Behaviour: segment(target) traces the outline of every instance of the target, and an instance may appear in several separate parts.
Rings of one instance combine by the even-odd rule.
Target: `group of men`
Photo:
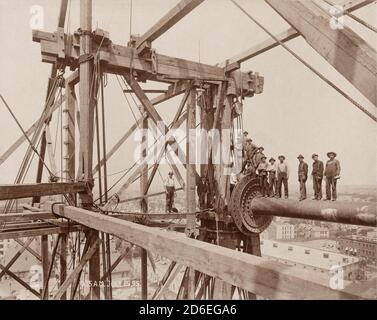
[[[284,187],[284,197],[288,199],[288,188],[289,170],[288,166],[285,162],[285,156],[281,154],[278,158],[278,164],[272,156],[267,163],[267,158],[264,154],[264,147],[258,147],[252,143],[252,139],[248,138],[248,132],[244,132],[243,137],[243,163],[242,172],[246,175],[255,175],[259,177],[260,182],[261,192],[264,197],[274,197],[281,198]],[[326,196],[325,200],[331,200],[336,201],[337,197],[337,181],[340,177],[340,163],[336,158],[337,154],[334,152],[329,152],[327,155],[329,159],[324,167],[323,162],[319,160],[318,154],[312,154],[313,161],[312,172],[314,195],[313,200],[322,200],[322,184],[324,175],[326,179]],[[304,157],[300,154],[298,157],[299,162],[298,171],[298,179],[300,186],[300,196],[299,200],[302,201],[307,198],[306,183],[308,176],[308,164],[304,161]],[[231,178],[231,190],[233,190],[238,180],[234,174]]]
[[[323,200],[329,200],[336,201],[337,197],[337,182],[340,177],[340,170],[341,172],[340,162],[336,158],[337,154],[334,152],[328,152],[327,155],[329,159],[326,163],[325,169],[323,162],[319,160],[318,154],[313,154],[312,157],[313,161],[312,172],[314,195],[313,200],[322,200],[322,184],[324,175],[326,179],[326,198]],[[300,154],[298,157],[299,162],[298,171],[298,179],[300,186],[300,201],[307,199],[306,187],[306,183],[308,176],[308,164],[304,160],[304,156]]]
[[[264,149],[262,146],[258,147],[252,143],[252,139],[248,138],[248,132],[244,132],[243,137],[242,153],[243,157],[242,175],[252,175],[259,178],[262,196],[280,198],[284,195],[282,193],[283,189],[286,200],[289,196],[288,189],[289,169],[284,155],[278,156],[278,163],[272,156],[267,163],[267,158],[264,154]],[[340,177],[340,162],[336,159],[337,153],[328,151],[327,155],[329,159],[324,167],[323,162],[319,160],[318,154],[312,154],[313,161],[311,174],[313,181],[314,196],[313,200],[322,200],[322,185],[323,179],[325,176],[326,188],[326,200],[336,201],[337,197],[337,182]],[[307,198],[306,184],[309,170],[308,164],[304,161],[304,156],[300,154],[297,158],[299,159],[298,171],[298,179],[300,187],[300,196],[299,200],[302,201]],[[174,207],[175,187],[173,172],[169,172],[168,177],[164,182],[166,194],[166,212],[177,211]],[[197,183],[197,191],[200,209],[205,209],[209,186],[208,178],[202,177]],[[230,177],[230,192],[232,193],[239,180],[239,175],[232,173]]]

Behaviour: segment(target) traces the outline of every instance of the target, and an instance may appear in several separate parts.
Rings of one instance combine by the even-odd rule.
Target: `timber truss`
[[[161,299],[173,281],[183,273],[177,299],[252,298],[259,296],[267,298],[361,298],[349,289],[333,290],[323,280],[309,278],[294,268],[282,269],[261,256],[259,234],[268,227],[273,215],[376,227],[376,205],[372,203],[330,203],[307,202],[299,204],[293,201],[260,198],[259,182],[250,177],[242,180],[231,196],[229,188],[229,178],[223,170],[229,163],[213,164],[209,155],[208,164],[200,166],[200,172],[187,160],[196,155],[193,147],[183,150],[173,136],[160,149],[155,165],[149,165],[152,156],[145,146],[140,154],[141,162],[135,164],[122,185],[110,197],[107,179],[107,163],[137,128],[153,128],[162,136],[186,123],[187,130],[196,128],[196,108],[200,109],[201,129],[230,129],[242,113],[242,100],[263,92],[264,78],[256,71],[240,72],[241,63],[280,45],[292,53],[284,44],[300,35],[376,106],[376,51],[347,27],[337,30],[330,29],[331,15],[317,7],[318,1],[265,1],[290,24],[291,28],[271,38],[239,55],[214,65],[210,65],[158,54],[152,45],[154,41],[201,4],[205,0],[182,0],[143,35],[132,36],[127,46],[114,44],[106,30],[92,30],[92,0],[80,0],[80,26],[72,35],[64,32],[68,0],[62,0],[56,32],[33,31],[33,40],[41,45],[42,62],[51,63],[51,74],[42,115],[28,130],[22,130],[23,134],[0,158],[0,166],[26,139],[29,145],[14,184],[0,186],[0,200],[7,200],[4,214],[0,216],[0,239],[15,239],[22,247],[5,266],[0,265],[0,278],[7,273],[40,299],[77,299],[82,271],[89,263],[89,280],[92,285],[81,297],[92,299],[112,298],[111,274],[128,252],[122,253],[115,261],[111,261],[110,234],[141,248],[141,298]],[[113,74],[125,84],[124,92],[134,94],[139,100],[140,116],[108,152],[106,145],[104,93],[105,74]],[[162,158],[166,157],[186,196],[186,213],[169,215],[148,213],[148,199],[165,193],[150,194],[149,190]],[[57,177],[51,147],[50,121],[54,111],[64,103],[65,132],[64,176]],[[43,287],[39,292],[11,271],[11,267],[26,250],[43,264]],[[155,292],[148,295],[147,265],[156,268],[152,255],[162,255],[172,261]],[[208,177],[213,200],[213,209],[197,213],[195,193],[198,178]],[[183,95],[171,124],[165,124],[156,109],[158,105],[178,95]],[[157,97],[150,100],[140,84],[148,81],[168,83],[170,87]],[[37,178],[35,184],[22,184],[34,152],[39,158]],[[118,202],[140,201],[141,213],[115,212],[114,207]],[[343,5],[344,12],[349,13],[373,2],[355,0],[342,4],[340,0],[329,3]],[[186,234],[159,230],[172,224],[166,220],[183,219],[187,222],[183,227]],[[24,204],[25,213],[10,213],[15,199],[33,198],[33,205]],[[130,184],[140,180],[140,197],[121,199]],[[67,256],[69,239],[77,244],[72,271],[68,275]],[[59,259],[59,289],[50,293],[50,276]],[[169,147],[186,169],[185,180],[168,151]],[[48,195],[64,195],[64,201],[53,203],[40,199]],[[41,238],[41,254],[29,247],[37,236]],[[98,173],[99,200],[93,200],[94,178]],[[93,144],[97,142],[97,164],[93,166]],[[49,182],[41,183],[44,169],[50,174]],[[49,253],[48,236],[54,239],[53,250]],[[326,82],[347,98],[346,94],[328,80]],[[233,1],[245,13],[260,26],[237,2]],[[50,167],[45,162],[46,154],[50,157]],[[110,284],[101,290],[100,282]],[[221,135],[221,142],[230,138],[225,135]],[[79,99],[75,93],[75,87],[79,87]],[[209,149],[216,148],[209,139]],[[323,78],[315,69],[309,68],[317,75]],[[81,135],[75,137],[76,127]],[[59,90],[65,91],[58,99]],[[76,156],[80,165],[76,169]],[[64,75],[69,68],[71,75]]]

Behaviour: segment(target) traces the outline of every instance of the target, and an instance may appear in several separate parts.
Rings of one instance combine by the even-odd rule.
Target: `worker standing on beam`
[[[329,159],[326,164],[325,172],[326,180],[326,199],[324,200],[329,200],[336,201],[337,197],[337,191],[336,189],[337,185],[337,181],[340,177],[340,170],[341,172],[340,162],[336,159],[335,159],[337,155],[335,152],[330,152],[326,154],[329,158]]]
[[[282,185],[284,185],[284,191],[286,200],[288,197],[288,188],[289,170],[288,165],[284,162],[285,160],[285,156],[281,155],[278,158],[280,162],[278,163],[277,168],[277,175],[278,183],[277,181],[278,186],[277,190],[278,192],[277,197],[280,198],[282,197]]]
[[[269,164],[267,169],[268,173],[268,187],[269,191],[268,194],[270,197],[274,197],[277,193],[277,180],[276,176],[277,166],[274,158],[270,158],[269,160]]]
[[[312,175],[313,181],[314,196],[313,200],[321,200],[322,198],[322,183],[324,170],[324,166],[323,162],[319,160],[319,158],[318,154],[314,154],[312,155],[313,163]]]
[[[308,166],[306,162],[304,160],[304,156],[300,154],[298,157],[299,162],[298,171],[298,180],[300,184],[300,196],[299,201],[301,201],[305,200],[307,196],[306,187],[306,183],[308,175]]]
[[[173,172],[169,172],[168,174],[168,178],[165,181],[166,201],[166,212],[171,213],[173,209],[174,200],[175,192],[175,181],[173,176]]]
[[[268,196],[268,192],[267,175],[268,164],[266,161],[266,156],[262,156],[259,164],[257,168],[257,173],[259,177],[261,190],[262,196],[266,197]]]

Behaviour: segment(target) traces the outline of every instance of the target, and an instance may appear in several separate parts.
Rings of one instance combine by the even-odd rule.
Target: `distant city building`
[[[323,273],[331,273],[336,268],[341,268],[344,281],[345,280],[359,280],[364,278],[363,262],[359,258],[355,257],[351,257],[343,254],[332,252],[296,245],[290,243],[267,240],[261,240],[261,247],[262,255],[271,259],[287,265],[298,267],[305,269]]]
[[[365,259],[369,262],[377,263],[377,237],[372,238],[367,236],[362,236],[352,235],[350,236],[344,236],[338,238],[339,249],[341,253],[352,256],[360,257]]]
[[[291,240],[295,239],[295,228],[294,224],[277,222],[278,223],[273,223],[264,233],[262,238],[268,239],[285,240]]]
[[[325,227],[313,226],[310,233],[310,238],[313,239],[325,239],[329,238],[330,234],[330,233],[329,229]]]

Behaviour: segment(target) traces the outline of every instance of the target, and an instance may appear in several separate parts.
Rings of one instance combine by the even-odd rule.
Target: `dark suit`
[[[322,197],[322,183],[324,170],[324,166],[323,162],[318,160],[313,163],[313,167],[312,174],[313,180],[314,198],[320,200]]]
[[[298,172],[298,180],[300,184],[300,198],[301,200],[306,199],[307,196],[306,191],[306,183],[308,175],[308,167],[307,163],[303,162],[301,162],[299,163]]]

